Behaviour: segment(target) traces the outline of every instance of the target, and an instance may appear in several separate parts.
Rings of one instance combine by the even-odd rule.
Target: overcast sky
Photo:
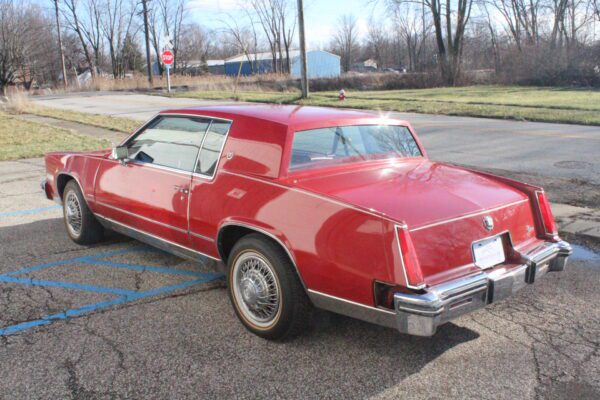
[[[358,19],[358,27],[361,34],[366,32],[371,14],[379,15],[382,5],[375,7],[366,0],[304,0],[305,12],[305,24],[308,46],[310,48],[319,48],[328,44],[330,40],[338,18],[343,14],[352,14]],[[189,0],[191,19],[198,21],[203,26],[214,29],[218,29],[224,27],[222,22],[229,14],[236,18],[243,18],[245,14],[243,10],[244,0]],[[295,6],[296,0],[291,0]]]

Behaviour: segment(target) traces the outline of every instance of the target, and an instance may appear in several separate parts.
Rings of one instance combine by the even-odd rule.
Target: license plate
[[[492,238],[482,240],[477,242],[472,245],[472,249],[475,265],[479,266],[480,268],[485,269],[492,267],[505,261],[505,254],[501,236],[497,236]]]

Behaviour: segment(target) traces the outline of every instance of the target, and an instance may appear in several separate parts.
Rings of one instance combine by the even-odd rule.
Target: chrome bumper
[[[488,271],[484,271],[428,288],[422,294],[398,293],[394,294],[394,302],[396,317],[396,328],[403,333],[420,336],[431,336],[436,333],[437,327],[459,316],[463,315],[510,296],[527,285],[532,284],[540,277],[550,271],[560,271],[564,270],[568,256],[572,254],[572,248],[569,243],[562,241],[556,243],[546,242],[521,256],[521,264],[502,265]]]

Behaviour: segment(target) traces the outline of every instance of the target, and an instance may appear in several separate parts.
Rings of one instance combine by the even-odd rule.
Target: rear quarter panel
[[[206,192],[205,206],[212,208],[208,214],[213,215],[213,221],[207,221],[204,232],[215,236],[220,227],[236,221],[242,223],[257,226],[277,237],[287,246],[293,256],[304,283],[310,289],[364,304],[373,305],[373,280],[389,281],[393,280],[385,250],[386,245],[383,240],[382,230],[383,226],[381,217],[348,206],[342,203],[272,182],[228,172],[222,172],[213,184],[212,190]],[[209,233],[210,225],[214,231]]]

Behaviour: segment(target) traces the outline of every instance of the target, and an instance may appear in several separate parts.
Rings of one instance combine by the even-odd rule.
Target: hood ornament
[[[494,222],[491,216],[488,215],[483,218],[483,224],[485,228],[487,231],[491,231],[494,227]]]

